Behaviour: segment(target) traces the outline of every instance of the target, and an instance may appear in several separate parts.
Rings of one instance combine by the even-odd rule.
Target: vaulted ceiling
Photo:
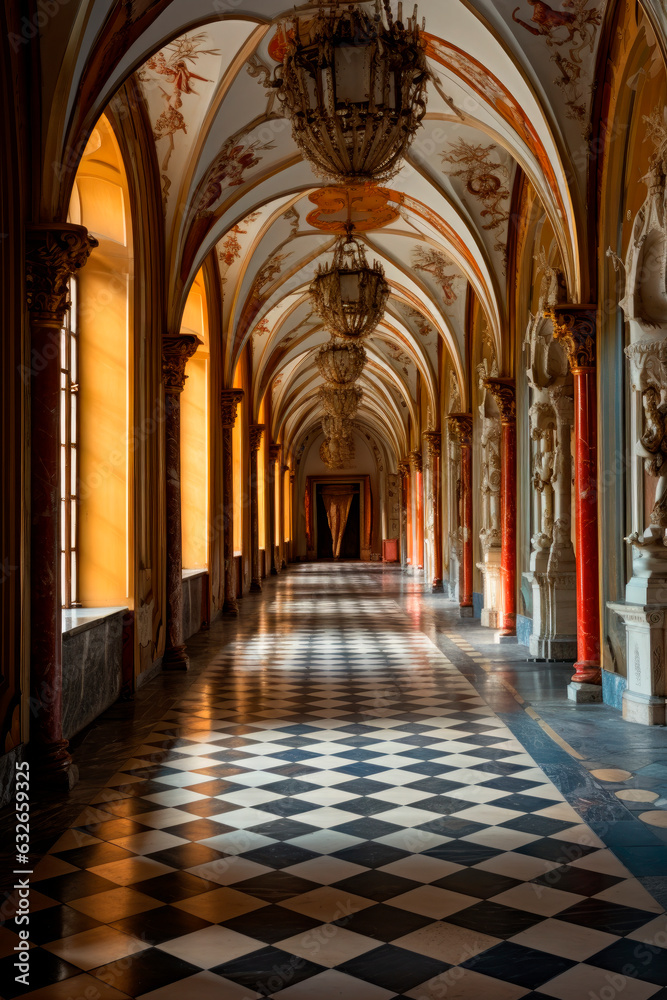
[[[76,7],[69,37],[44,53],[43,80],[51,79],[54,93],[67,93],[66,112],[44,120],[44,145],[56,158],[84,139],[118,88],[129,79],[143,96],[155,145],[164,215],[168,328],[177,333],[190,286],[209,253],[215,253],[222,291],[223,379],[229,385],[241,352],[252,342],[255,419],[263,393],[273,393],[273,432],[295,450],[320,420],[315,349],[329,337],[312,310],[307,289],[319,263],[326,261],[345,220],[351,217],[371,257],[382,262],[392,290],[385,318],[366,345],[370,359],[361,380],[365,395],[357,420],[395,461],[410,448],[409,429],[416,417],[418,380],[433,415],[437,414],[438,345],[449,353],[465,400],[465,316],[469,295],[478,298],[501,370],[508,361],[507,245],[513,188],[519,169],[530,179],[556,237],[571,298],[582,296],[590,104],[603,7],[594,0],[562,0],[553,6],[532,0],[501,4],[486,0],[421,0],[419,13],[424,19],[431,72],[426,119],[400,172],[384,187],[337,188],[316,175],[298,151],[271,82],[280,58],[283,18],[294,11],[281,0],[146,0],[132,4],[136,16],[122,32],[112,30],[117,7],[108,0],[91,0]],[[55,210],[59,196],[50,177],[46,177],[42,214]],[[305,13],[318,7],[306,2],[295,9]]]

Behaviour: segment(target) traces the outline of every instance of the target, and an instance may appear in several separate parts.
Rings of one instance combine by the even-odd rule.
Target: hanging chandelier
[[[354,382],[360,377],[367,360],[366,352],[360,344],[354,341],[338,341],[334,338],[329,343],[322,346],[317,354],[316,363],[320,374],[327,385],[334,387],[344,387]]]
[[[355,3],[342,7],[324,2],[315,17],[297,17],[284,30],[286,44],[282,67],[277,70],[274,85],[291,124],[295,143],[319,173],[336,180],[353,181],[385,180],[396,173],[426,113],[426,86],[430,76],[416,8],[404,23],[401,1],[394,20],[389,0],[375,0],[374,13]]]
[[[322,386],[319,391],[319,398],[325,413],[333,417],[350,419],[354,417],[357,411],[364,393],[359,386],[352,386],[341,389]]]
[[[325,465],[332,469],[338,469],[348,467],[354,464],[355,456],[355,449],[352,425],[349,419],[327,415],[322,418],[322,428],[325,435],[325,439],[320,448],[320,456]]]
[[[340,238],[335,249],[332,265],[320,264],[310,287],[313,307],[333,337],[358,341],[372,332],[383,317],[390,290],[383,268],[377,260],[369,267],[363,245],[352,233],[352,227],[348,223],[346,235]]]

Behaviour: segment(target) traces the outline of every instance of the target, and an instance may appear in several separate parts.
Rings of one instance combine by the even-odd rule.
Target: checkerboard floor
[[[170,1000],[250,1000],[261,996],[287,1000],[436,1000],[491,1000],[667,997],[667,919],[661,907],[586,825],[469,683],[382,589],[385,576],[376,568],[313,564],[281,576],[260,598],[244,599],[239,626],[215,625],[210,632],[218,646],[208,667],[36,868],[33,885],[31,990],[14,982],[15,923],[0,928],[0,988],[4,997]]]

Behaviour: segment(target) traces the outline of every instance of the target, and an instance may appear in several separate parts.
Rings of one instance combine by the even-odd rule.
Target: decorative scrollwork
[[[505,424],[514,422],[516,418],[516,390],[514,380],[506,377],[493,377],[489,376],[483,379],[483,385],[486,390],[490,392],[494,399],[500,413],[502,423]]]
[[[237,410],[238,404],[243,400],[244,392],[241,388],[221,389],[220,401],[221,407],[221,420],[223,428],[233,428],[236,422]]]
[[[200,343],[199,337],[192,335],[179,335],[177,336],[164,336],[162,343],[162,379],[166,394],[175,395],[179,394],[183,391],[186,378],[185,370],[187,362],[195,353]]]
[[[554,327],[554,337],[561,342],[566,352],[571,371],[575,372],[594,369],[596,365],[596,334],[597,310],[595,306],[566,304],[561,306],[557,305],[547,311],[545,315],[552,319]]]
[[[37,224],[26,227],[26,295],[28,308],[31,314],[62,324],[68,303],[69,278],[85,265],[92,250],[98,246],[98,241],[88,233],[85,227],[71,224],[62,224],[55,226],[44,224]]]

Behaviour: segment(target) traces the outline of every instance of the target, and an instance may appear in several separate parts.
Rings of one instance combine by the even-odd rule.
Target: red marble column
[[[473,602],[472,598],[473,586],[472,499],[472,415],[468,413],[449,414],[448,418],[454,428],[459,440],[461,460],[461,516],[462,540],[462,557],[459,572],[459,596],[460,612],[462,617],[473,617]]]
[[[281,445],[273,443],[269,447],[269,545],[270,549],[269,558],[270,569],[271,575],[277,575],[280,568],[280,564],[276,557],[277,521],[279,516],[279,512],[276,508],[275,496],[276,488],[276,464],[280,459]]]
[[[249,430],[250,454],[250,506],[251,528],[251,579],[250,592],[257,593],[262,591],[259,555],[259,518],[258,495],[258,454],[260,447],[262,435],[265,429],[265,424],[251,424]]]
[[[182,543],[181,512],[181,461],[180,398],[187,377],[185,371],[187,362],[195,353],[200,341],[195,335],[165,336],[162,342],[162,378],[165,394],[165,455],[166,477],[166,570],[167,600],[167,636],[165,653],[163,659],[163,669],[174,670],[187,670],[189,663],[183,636]]]
[[[573,375],[574,389],[576,562],[577,566],[577,634],[578,656],[572,681],[576,684],[601,685],[598,537],[597,434],[596,345],[596,305],[569,305],[556,306],[550,315],[554,324],[554,337],[563,343]]]
[[[413,566],[419,570],[423,570],[424,533],[423,488],[423,466],[421,452],[413,451],[409,455],[412,477],[414,488],[413,533],[415,548],[413,555]]]
[[[429,478],[427,496],[427,501],[429,508],[428,521],[432,522],[433,570],[433,578],[431,584],[432,592],[438,592],[443,590],[442,564],[442,544],[440,482],[441,437],[439,432],[425,432],[424,437],[428,459],[428,470]]]
[[[493,396],[499,409],[501,421],[501,493],[500,500],[501,532],[501,619],[500,638],[516,637],[516,525],[517,495],[516,460],[516,427],[515,380],[504,377],[488,377],[483,380],[483,385]]]
[[[30,583],[31,739],[35,756],[35,777],[60,788],[71,788],[76,783],[78,772],[71,759],[62,729],[62,644],[60,453],[61,331],[69,298],[68,280],[83,266],[98,243],[81,225],[30,225],[26,232],[26,290],[31,332],[31,363],[27,372],[30,382],[31,416],[31,490]]]
[[[223,613],[236,616],[239,612],[236,590],[236,573],[234,559],[234,496],[233,473],[233,445],[232,434],[237,414],[237,407],[243,398],[245,392],[240,388],[221,389],[222,454],[223,472],[223,524],[224,546],[224,594]]]

